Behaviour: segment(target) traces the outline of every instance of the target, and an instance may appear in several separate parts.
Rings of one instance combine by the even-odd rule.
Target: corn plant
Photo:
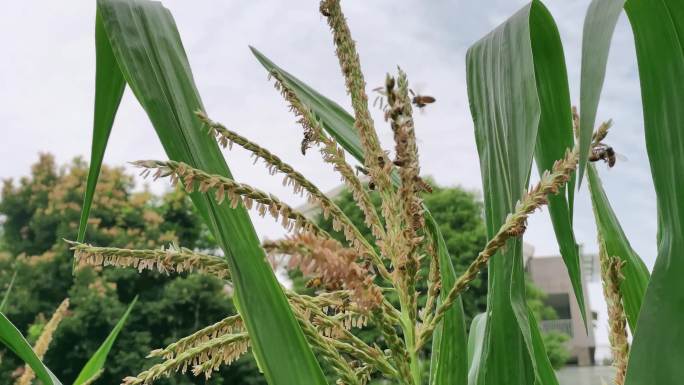
[[[683,334],[676,330],[684,301],[681,285],[684,208],[680,167],[684,162],[684,136],[678,107],[682,96],[684,5],[676,0],[593,0],[584,25],[580,110],[572,112],[562,45],[553,18],[539,0],[530,3],[471,47],[466,55],[468,90],[480,160],[488,241],[470,267],[456,274],[438,226],[420,199],[431,190],[421,176],[412,114],[431,100],[412,93],[407,74],[400,69],[387,77],[381,92],[386,101],[384,119],[394,134],[393,153],[381,146],[371,114],[359,56],[338,0],[322,0],[319,10],[328,23],[353,110],[352,114],[282,69],[257,50],[252,49],[303,128],[302,152],[318,149],[324,162],[340,174],[362,212],[375,239],[368,241],[329,197],[275,154],[213,120],[202,106],[173,17],[161,4],[140,0],[98,0],[96,23],[96,92],[91,164],[77,242],[73,244],[76,265],[107,265],[174,272],[195,271],[219,276],[232,284],[238,313],[150,354],[162,361],[122,381],[127,385],[146,384],[177,371],[208,376],[221,365],[229,364],[250,348],[270,385],[325,384],[331,376],[337,383],[355,385],[379,379],[398,384],[558,384],[545,352],[537,322],[525,302],[522,240],[528,215],[547,205],[559,246],[582,311],[585,315],[578,252],[572,229],[574,193],[586,171],[598,228],[601,264],[617,372],[615,384],[676,384],[684,375]],[[155,250],[131,250],[97,247],[85,243],[87,219],[109,133],[126,84],[145,109],[170,160],[134,161],[144,174],[183,185],[224,252],[222,257],[174,246]],[[604,142],[610,122],[595,127],[598,101],[604,77],[611,35],[623,6],[632,24],[636,42],[644,107],[646,139],[658,200],[659,253],[652,278],[627,240],[601,186],[593,160],[614,166],[613,150]],[[219,147],[242,146],[299,194],[306,195],[345,237],[339,242],[298,211],[275,196],[233,179]],[[488,312],[475,317],[467,335],[460,295],[485,266],[488,270]],[[246,211],[251,207],[280,221],[291,234],[282,240],[260,244]],[[310,277],[316,296],[301,295],[281,287],[270,264],[280,261]],[[376,328],[383,338],[369,343],[358,337],[358,329]],[[528,186],[533,161],[538,165],[540,181]],[[369,182],[364,184],[347,155],[358,161]],[[370,202],[371,192],[383,198],[379,211]],[[416,292],[419,280],[427,282],[427,293]],[[420,356],[425,345],[431,344],[431,357]],[[634,337],[634,346],[629,349],[627,327]],[[425,306],[418,306],[418,295],[426,296]],[[422,262],[430,268],[422,275]]]

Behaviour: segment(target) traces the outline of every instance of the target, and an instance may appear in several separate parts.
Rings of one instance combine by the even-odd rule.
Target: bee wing
[[[629,161],[629,158],[623,154],[619,153],[616,152],[615,154],[617,159],[621,161]]]
[[[381,86],[379,87],[373,88],[372,91],[379,94],[383,96],[387,96],[386,95],[385,87]]]
[[[416,82],[412,87],[413,91],[418,95],[421,95],[425,89],[426,88],[426,84],[423,82]]]

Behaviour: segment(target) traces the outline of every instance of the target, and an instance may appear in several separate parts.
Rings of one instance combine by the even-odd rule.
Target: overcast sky
[[[339,185],[339,179],[314,151],[304,158],[298,151],[302,133],[277,92],[266,79],[266,73],[247,48],[250,44],[328,97],[350,109],[327,26],[318,12],[318,1],[175,1],[163,1],[176,18],[199,90],[208,112],[213,118],[272,150],[327,190]],[[437,97],[437,102],[415,118],[423,173],[446,185],[457,185],[480,192],[480,173],[466,91],[465,52],[469,46],[525,4],[523,0],[440,1],[346,1],[342,3],[359,50],[369,89],[382,85],[385,74],[400,65],[407,73],[415,89]],[[89,157],[94,86],[94,1],[23,1],[6,4],[0,14],[0,40],[4,51],[0,66],[0,178],[16,178],[28,173],[39,152],[52,152],[61,164],[77,156]],[[644,144],[638,77],[631,29],[623,15],[614,37],[598,120],[613,118],[615,125],[608,142],[629,159],[609,171],[602,163],[599,167],[607,192],[633,246],[650,267],[655,260],[656,206]],[[127,90],[115,123],[104,162],[119,166],[136,159],[165,158],[157,138],[142,109]],[[546,0],[546,4],[555,17],[564,43],[573,103],[578,103],[582,23],[589,0]],[[253,166],[247,154],[235,149],[226,155],[236,178],[272,192],[295,205],[303,202],[281,186],[280,178],[270,177],[261,165]],[[595,228],[585,184],[576,199],[575,226],[577,240],[590,252],[596,251]],[[558,252],[547,211],[532,217],[525,240],[536,248],[536,255],[551,255]],[[258,218],[255,222],[260,235],[273,238],[281,234],[280,228],[272,221]],[[391,148],[391,133],[376,110],[375,118],[383,144]],[[166,183],[157,182],[152,188],[162,192]]]

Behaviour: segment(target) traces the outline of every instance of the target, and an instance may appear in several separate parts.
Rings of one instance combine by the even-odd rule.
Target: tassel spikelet
[[[289,237],[279,242],[277,246],[266,244],[266,250],[271,254],[274,249],[291,256],[287,264],[289,269],[299,268],[304,275],[320,277],[321,283],[329,290],[338,290],[342,288],[348,288],[353,294],[353,299],[362,308],[370,308],[377,307],[384,300],[381,291],[373,282],[373,277],[368,270],[355,262],[358,256],[355,250],[342,247],[337,241],[330,239],[325,239],[304,233]]]
[[[334,371],[339,377],[336,383],[342,385],[361,385],[348,361],[343,358],[333,346],[333,339],[321,335],[317,329],[308,320],[308,315],[302,313],[300,307],[293,306],[294,313],[298,320],[302,330],[308,342],[314,351],[323,361],[327,362]]]
[[[245,331],[242,319],[239,315],[234,315],[226,318],[212,325],[198,331],[173,343],[162,349],[156,349],[149,353],[148,358],[157,357],[162,357],[167,360],[175,357],[187,350],[206,343],[223,335],[241,333]]]
[[[613,365],[616,369],[614,385],[624,385],[630,349],[629,347],[626,317],[622,301],[622,295],[619,288],[621,283],[624,278],[621,271],[624,265],[624,261],[617,257],[609,256],[606,250],[604,241],[599,234],[599,259],[601,267],[601,274],[603,285],[603,291],[606,301],[608,310],[609,332],[609,339],[613,355]]]
[[[396,157],[394,164],[398,167],[401,183],[399,194],[403,204],[405,220],[408,226],[407,230],[413,235],[407,240],[416,246],[423,239],[416,235],[424,226],[424,219],[422,205],[422,200],[418,194],[423,189],[425,182],[420,183],[420,170],[411,103],[408,92],[408,81],[405,73],[400,68],[397,83],[398,89],[395,89],[395,82],[394,78],[387,76],[386,89],[389,108],[386,113],[386,119],[390,121],[392,130],[394,134]]]
[[[216,201],[220,204],[225,201],[230,202],[231,207],[235,208],[242,202],[247,209],[251,209],[255,203],[258,214],[264,217],[268,212],[275,220],[280,220],[283,227],[289,231],[300,232],[309,232],[320,235],[325,233],[318,226],[309,220],[302,214],[283,202],[273,195],[261,191],[250,186],[219,175],[212,175],[181,162],[167,161],[146,160],[133,162],[135,166],[143,168],[141,175],[148,176],[155,170],[153,176],[155,180],[162,177],[169,177],[173,185],[181,182],[184,186],[186,192],[192,192],[197,191],[206,193],[210,190],[214,191]]]
[[[319,206],[325,219],[330,218],[334,229],[343,233],[346,239],[359,253],[370,257],[376,264],[380,264],[380,259],[374,249],[342,210],[316,186],[291,166],[269,151],[234,132],[229,130],[224,126],[211,120],[202,112],[198,110],[197,115],[209,128],[210,135],[215,136],[220,144],[225,148],[235,143],[253,154],[256,159],[262,159],[268,167],[269,172],[273,175],[278,172],[285,174],[283,184],[292,186],[294,192],[300,195],[306,193],[309,202]],[[335,157],[344,161],[344,154],[336,145]]]
[[[427,289],[427,297],[425,305],[421,311],[420,317],[426,324],[432,316],[434,309],[441,291],[441,278],[440,273],[439,258],[432,241],[428,237],[427,249],[430,260]]]
[[[577,144],[572,151],[567,151],[564,158],[556,161],[551,171],[546,171],[542,174],[541,179],[534,187],[524,194],[522,198],[517,202],[513,213],[508,214],[506,220],[497,233],[485,246],[468,268],[457,280],[445,299],[437,308],[431,322],[423,326],[418,345],[418,348],[429,339],[435,327],[442,319],[446,311],[454,302],[469,283],[473,281],[492,256],[505,245],[508,239],[522,236],[526,228],[527,217],[537,209],[542,207],[548,203],[547,195],[552,194],[557,194],[570,178],[577,167],[579,150]]]
[[[78,242],[67,241],[74,252],[76,267],[91,266],[115,266],[125,268],[135,268],[140,272],[144,270],[155,270],[165,274],[189,272],[197,272],[215,276],[221,279],[229,278],[229,271],[227,262],[222,258],[192,251],[172,244],[165,248],[150,250],[125,249],[108,247],[96,247]]]
[[[350,96],[355,118],[355,127],[359,135],[364,151],[364,163],[374,183],[382,190],[391,189],[392,187],[388,172],[390,165],[389,159],[381,147],[369,110],[368,97],[365,91],[366,86],[355,44],[338,0],[323,0],[320,4],[320,11],[326,19],[333,35],[333,40],[336,47],[336,53],[345,81],[347,91]]]
[[[592,136],[592,146],[596,146],[600,144],[606,137],[609,131],[613,124],[612,120],[610,119],[600,124],[598,128],[594,132]],[[579,136],[580,122],[580,116],[576,106],[572,106],[572,116],[573,128],[575,135],[576,140]]]
[[[55,311],[49,321],[45,325],[33,348],[33,350],[38,358],[42,360],[49,347],[53,337],[54,333],[61,322],[68,315],[69,299],[65,298]],[[29,365],[25,365],[22,375],[16,380],[15,385],[30,385],[35,377],[35,373]]]
[[[372,317],[373,322],[377,325],[389,349],[393,361],[397,370],[400,375],[399,378],[403,380],[403,383],[413,385],[420,385],[414,383],[411,374],[411,370],[409,364],[411,361],[408,351],[404,343],[397,333],[396,329],[392,323],[385,321],[386,317],[384,309],[377,308],[373,310]]]
[[[338,290],[327,293],[325,292],[313,297],[291,292],[287,292],[286,294],[291,302],[300,304],[304,310],[310,314],[315,313],[325,317],[332,322],[338,322],[347,330],[354,328],[363,328],[367,326],[368,322],[368,314],[367,310],[360,307],[356,303],[351,301],[353,297],[353,292],[346,290]]]
[[[366,84],[362,73],[358,54],[344,15],[340,6],[339,0],[322,0],[320,4],[320,12],[326,18],[333,35],[333,40],[336,47],[336,54],[345,80],[347,91],[350,96],[355,118],[355,127],[359,135],[364,152],[364,165],[371,179],[371,183],[380,193],[382,204],[382,213],[385,219],[385,232],[376,242],[384,255],[392,260],[396,273],[400,276],[390,280],[398,287],[402,303],[412,302],[413,293],[409,294],[407,290],[403,260],[402,256],[407,254],[406,245],[401,241],[402,233],[400,217],[398,209],[401,203],[397,196],[390,178],[392,170],[392,165],[386,153],[381,146],[369,111],[367,95],[365,91]]]
[[[361,381],[361,385],[365,385],[370,382],[371,378],[372,370],[371,366],[365,365],[355,369],[355,373],[357,378]]]
[[[318,144],[320,152],[324,161],[332,165],[334,170],[340,174],[345,185],[351,192],[354,199],[364,214],[364,223],[371,231],[374,237],[381,239],[386,236],[383,226],[372,202],[361,181],[357,176],[353,168],[346,162],[344,149],[340,148],[335,140],[321,132],[318,137],[314,142]]]
[[[290,293],[289,298],[297,316],[301,323],[305,322],[308,327],[314,327],[323,338],[322,341],[343,352],[363,362],[368,365],[373,369],[381,372],[394,378],[397,374],[396,370],[387,360],[387,358],[381,350],[375,346],[371,347],[349,331],[349,328],[340,324],[338,320],[330,317],[313,303],[311,297],[294,294]]]
[[[398,372],[389,362],[384,354],[377,347],[369,348],[371,349],[370,353],[358,348],[350,343],[335,339],[329,339],[332,346],[339,351],[353,358],[359,362],[363,363],[363,372],[369,376],[375,372],[379,372],[390,378],[395,378],[399,376]],[[360,368],[355,370],[357,378],[363,383],[367,382],[368,378],[359,377]]]
[[[269,72],[269,79],[274,78],[274,88],[281,93],[283,97],[289,104],[289,108],[294,114],[297,119],[297,123],[301,125],[304,130],[304,135],[300,150],[304,156],[314,140],[316,140],[322,131],[321,123],[310,108],[302,103],[297,95],[283,79],[278,72]]]
[[[604,140],[613,124],[612,120],[608,120],[600,124],[599,126],[593,135],[592,139],[593,145],[597,145],[599,144]]]
[[[123,380],[122,385],[132,385],[149,384],[162,377],[167,376],[174,372],[186,373],[190,367],[194,375],[204,374],[207,379],[211,377],[212,372],[217,370],[222,365],[228,365],[235,361],[247,351],[250,343],[248,334],[246,333],[226,334],[222,335],[177,353],[173,357],[142,372],[135,377],[127,377]]]
[[[360,329],[366,327],[368,323],[368,319],[366,315],[351,311],[345,310],[341,308],[335,309],[326,306],[322,309],[312,307],[313,303],[303,303],[290,297],[290,302],[302,306],[302,312],[305,317],[318,327],[322,335],[332,338],[342,338],[347,335],[347,332],[355,328]]]
[[[362,183],[356,175],[354,168],[347,163],[344,150],[339,147],[336,141],[325,134],[320,122],[313,112],[301,102],[295,93],[287,84],[278,73],[273,72],[268,75],[275,80],[274,86],[279,91],[290,105],[290,109],[298,119],[298,123],[304,128],[304,137],[301,148],[303,154],[313,144],[317,144],[325,162],[332,164],[335,171],[341,174],[344,183],[351,192],[353,197],[364,214],[364,222],[376,238],[380,239],[384,237],[384,228],[372,202]]]
[[[386,93],[388,101],[388,108],[384,118],[389,121],[394,135],[396,157],[394,164],[398,167],[401,184],[398,194],[398,205],[395,210],[403,214],[403,231],[399,241],[405,246],[398,250],[397,261],[397,269],[403,273],[401,278],[405,281],[406,300],[409,304],[409,315],[412,322],[416,321],[416,296],[410,294],[415,292],[415,284],[419,268],[418,249],[423,239],[420,233],[425,225],[421,198],[418,193],[425,183],[417,183],[422,180],[419,175],[420,171],[412,111],[408,88],[408,81],[405,73],[399,68],[398,81],[388,75],[386,81]]]

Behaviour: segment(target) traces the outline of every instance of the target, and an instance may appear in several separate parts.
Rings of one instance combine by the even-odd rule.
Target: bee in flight
[[[425,107],[428,104],[434,103],[437,100],[433,97],[428,95],[423,95],[417,94],[411,89],[409,89],[409,91],[412,96],[412,103],[417,107],[421,109]]]
[[[423,111],[423,108],[432,103],[436,102],[436,98],[432,96],[426,95],[422,95],[415,92],[411,89],[408,90],[411,95],[411,101],[413,105],[414,105]],[[386,92],[385,87],[378,87],[371,90],[378,94],[374,100],[373,105],[374,107],[378,107],[385,112],[388,107],[384,99],[386,96]]]

